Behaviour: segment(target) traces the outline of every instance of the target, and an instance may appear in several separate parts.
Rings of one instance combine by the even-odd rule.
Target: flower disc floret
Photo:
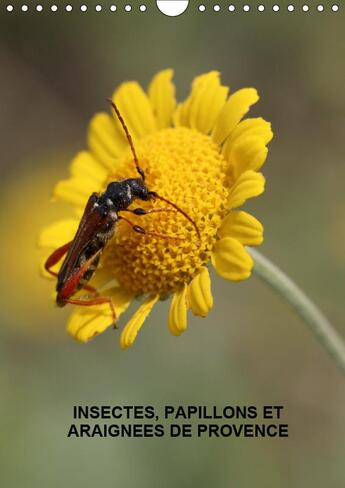
[[[110,268],[121,285],[134,294],[156,293],[163,296],[191,281],[208,261],[215,243],[217,231],[226,212],[226,204],[228,193],[225,185],[226,173],[226,162],[219,149],[210,137],[192,129],[182,127],[165,129],[143,138],[137,145],[137,151],[141,167],[144,169],[148,188],[155,191],[176,204],[194,220],[200,232],[200,240],[192,224],[184,217],[166,204],[163,205],[169,211],[141,216],[130,216],[131,221],[149,231],[154,231],[177,237],[181,239],[166,239],[136,234],[126,222],[120,222],[112,242],[108,244],[104,258],[105,266]],[[128,152],[116,167],[126,168],[128,176],[133,165],[133,157]],[[146,202],[140,205],[146,208],[162,207],[162,202]],[[112,180],[124,176],[124,170],[117,174],[112,174]],[[136,201],[130,208],[138,206]]]

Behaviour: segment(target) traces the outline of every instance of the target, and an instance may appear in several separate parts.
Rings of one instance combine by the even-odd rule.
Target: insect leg
[[[51,266],[52,267],[59,262],[62,257],[66,254],[71,245],[73,241],[70,241],[64,245],[54,251],[47,259],[44,266],[46,271],[52,275],[52,276],[57,277],[59,274],[51,270]],[[97,290],[93,287],[87,284],[84,284],[83,287],[85,290],[93,293],[97,293]]]
[[[161,207],[163,208],[157,208],[147,209],[141,208],[129,209],[121,210],[121,212],[129,212],[139,216],[143,215],[152,214],[150,213],[168,212],[177,213],[176,209]]]
[[[59,292],[59,298],[64,302],[70,298],[74,294],[84,275],[89,268],[97,257],[98,257],[102,250],[100,249],[80,267],[78,271],[77,271],[68,278]],[[84,288],[87,287],[93,292],[97,291],[92,287],[87,286],[89,285],[83,285]]]
[[[200,239],[200,232],[198,227],[194,220],[184,211],[177,205],[166,198],[161,196],[156,192],[152,191],[148,193],[153,199],[157,199],[169,204],[188,220],[194,227],[199,239]]]
[[[165,234],[152,231],[146,231],[143,227],[136,225],[124,217],[120,216],[119,217],[120,219],[125,221],[126,222],[132,227],[134,231],[140,234],[150,236],[167,239],[185,240],[183,239],[185,238],[178,236]]]
[[[72,304],[84,306],[88,306],[97,305],[101,304],[108,303],[111,311],[112,316],[114,323],[116,320],[116,315],[114,307],[112,301],[110,297],[95,297],[88,299],[74,299],[70,298],[72,294],[76,291],[77,286],[85,273],[99,255],[102,250],[98,250],[90,259],[88,259],[80,269],[68,279],[62,288],[59,292],[59,301],[64,304]],[[98,293],[96,289],[92,287],[87,285],[83,285],[83,288],[94,293]]]
[[[71,245],[73,241],[71,241],[55,250],[47,259],[44,266],[46,271],[50,273],[53,276],[57,278],[58,274],[50,269],[59,262],[62,257],[66,254]]]
[[[111,311],[112,317],[114,324],[115,324],[117,318],[113,303],[111,298],[109,297],[95,297],[97,298],[93,298],[87,299],[89,298],[82,299],[84,298],[76,299],[67,299],[63,301],[66,303],[82,306],[88,306],[99,305],[103,304],[108,303]]]

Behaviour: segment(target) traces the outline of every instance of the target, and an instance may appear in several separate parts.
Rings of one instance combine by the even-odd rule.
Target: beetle
[[[48,258],[45,263],[45,270],[57,278],[56,292],[57,290],[56,303],[60,307],[70,304],[89,306],[107,303],[110,308],[114,325],[117,317],[111,298],[106,296],[100,296],[97,290],[88,284],[96,269],[105,246],[113,236],[118,222],[122,219],[129,224],[135,232],[145,235],[168,239],[182,239],[181,237],[167,235],[159,232],[147,231],[142,227],[134,224],[120,213],[125,211],[139,216],[157,212],[179,212],[194,226],[196,233],[200,238],[198,227],[188,214],[187,214],[174,203],[148,188],[145,182],[145,172],[140,166],[131,136],[120,112],[114,101],[108,100],[121,124],[127,138],[139,177],[110,182],[103,193],[92,193],[87,202],[79,225],[73,240],[55,250]],[[160,200],[168,204],[170,208],[165,207],[148,209],[140,208],[131,209],[127,208],[136,200],[148,201]],[[75,293],[81,289],[87,290],[91,296],[74,298]],[[65,258],[58,272],[54,272],[51,268],[61,260],[64,255]]]

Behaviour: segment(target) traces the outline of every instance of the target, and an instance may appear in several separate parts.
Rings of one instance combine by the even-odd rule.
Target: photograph
[[[0,117],[1,139],[0,223],[2,227],[0,333],[1,366],[0,371],[0,485],[7,488],[114,487],[170,488],[181,487],[339,488],[345,485],[345,189],[345,90],[345,57],[344,4],[335,0],[227,1],[189,0],[5,0],[0,4]]]

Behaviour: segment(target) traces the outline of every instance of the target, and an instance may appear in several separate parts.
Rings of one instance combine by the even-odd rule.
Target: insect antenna
[[[159,195],[155,192],[150,192],[154,198],[163,201],[168,204],[172,206],[174,208],[188,220],[193,226],[194,227],[199,239],[200,239],[200,232],[198,227],[194,220],[185,212],[179,207],[174,203],[164,197],[163,197]]]
[[[130,146],[131,151],[134,159],[134,161],[137,171],[143,180],[145,181],[145,174],[143,170],[139,165],[139,164],[133,141],[128,129],[120,112],[118,108],[112,99],[107,99],[107,100],[111,105],[115,112],[123,128]]]
[[[115,112],[123,128],[130,146],[136,168],[141,178],[145,181],[145,175],[144,170],[140,167],[135,149],[132,138],[130,134],[122,116],[118,108],[112,99],[107,99],[111,105]],[[153,197],[165,202],[170,205],[174,208],[181,214],[192,224],[195,229],[199,239],[200,239],[200,232],[196,224],[192,218],[185,212],[174,203],[167,199],[159,195],[155,192],[149,192]]]

